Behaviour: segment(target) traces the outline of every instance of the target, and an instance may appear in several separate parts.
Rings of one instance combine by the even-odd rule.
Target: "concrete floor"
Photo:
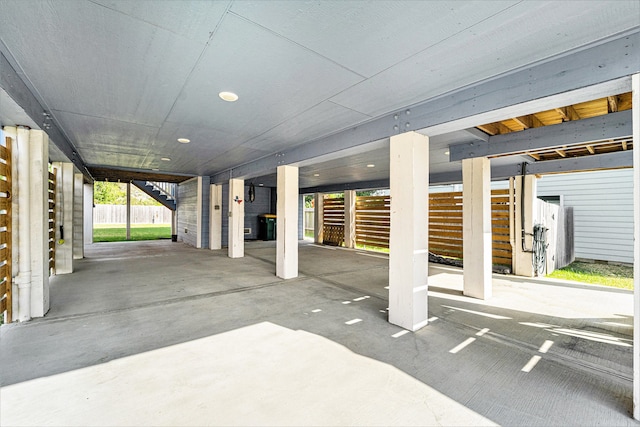
[[[90,245],[74,274],[54,277],[51,283],[51,309],[46,318],[0,327],[0,425],[490,425],[639,425],[629,417],[632,406],[632,293],[542,280],[511,280],[504,276],[494,276],[494,298],[486,302],[464,297],[459,269],[430,266],[429,325],[413,334],[387,323],[388,260],[383,256],[300,244],[300,278],[286,281],[275,278],[275,242],[247,242],[245,259],[229,259],[224,251],[197,250],[180,243],[152,242]]]

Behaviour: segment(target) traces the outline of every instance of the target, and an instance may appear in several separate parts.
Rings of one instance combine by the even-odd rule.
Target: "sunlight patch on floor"
[[[268,322],[263,322],[228,332],[159,349],[64,373],[12,385],[1,389],[1,425],[105,425],[120,426],[159,425],[473,425],[495,425],[487,419],[392,366],[357,354],[330,340],[308,332],[291,330]]]

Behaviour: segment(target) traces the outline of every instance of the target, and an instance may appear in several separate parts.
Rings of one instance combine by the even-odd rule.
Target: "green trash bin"
[[[276,240],[276,215],[272,214],[262,214],[258,215],[259,221],[258,239],[263,240]]]

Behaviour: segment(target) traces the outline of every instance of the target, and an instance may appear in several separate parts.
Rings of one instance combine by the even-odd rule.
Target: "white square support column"
[[[315,193],[314,196],[314,243],[319,244],[323,244],[323,229],[324,219],[323,214],[324,210],[323,206],[324,202],[324,193]]]
[[[231,258],[239,258],[244,257],[244,179],[229,179],[229,191],[228,244],[228,256]]]
[[[74,259],[80,259],[84,258],[84,229],[83,225],[84,217],[84,204],[83,200],[84,196],[84,178],[82,174],[76,173],[74,177],[74,216],[73,218],[74,222],[73,247],[73,255]]]
[[[85,246],[93,243],[93,217],[94,195],[94,191],[93,184],[84,184],[83,189],[84,194],[83,199],[84,208],[83,209],[83,218],[84,216],[83,225],[83,238]]]
[[[462,160],[463,182],[463,254],[464,266],[463,271],[464,295],[481,299],[489,299],[492,295],[492,231],[491,222],[490,159],[482,157]]]
[[[391,226],[390,233],[389,278],[389,322],[414,332],[427,325],[428,311],[427,300],[428,278],[428,235],[429,201],[428,195],[429,181],[429,137],[413,132],[408,132],[391,138],[390,151]]]
[[[209,246],[211,250],[218,250],[222,248],[222,185],[210,184],[210,244]]]
[[[633,144],[634,148],[633,153],[633,175],[634,185],[633,189],[634,221],[634,295],[633,362],[633,416],[636,420],[640,420],[640,74],[636,74],[632,76],[632,114]]]
[[[30,223],[31,265],[31,317],[42,317],[49,311],[50,305],[49,278],[49,241],[48,230],[49,226],[48,197],[48,176],[49,138],[45,132],[38,130],[29,130],[30,194]]]
[[[529,277],[534,277],[533,256],[532,258],[533,238],[534,209],[537,196],[537,178],[533,175],[527,175],[523,177],[519,176],[515,177],[515,184],[514,229],[514,244],[512,256],[512,261],[514,274],[518,276]],[[522,220],[524,217],[524,227]]]
[[[63,163],[58,162],[53,164],[57,168],[56,191],[56,239],[55,268],[56,274],[68,274],[73,272],[73,225],[74,179],[74,164],[65,162]]]
[[[298,235],[299,183],[298,167],[292,166],[285,165],[277,167],[277,188],[276,259],[276,275],[281,278],[286,279],[294,278],[298,276]]]
[[[345,248],[355,248],[356,244],[356,190],[344,190],[344,242]]]

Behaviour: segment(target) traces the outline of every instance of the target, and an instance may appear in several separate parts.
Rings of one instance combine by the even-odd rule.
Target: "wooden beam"
[[[515,154],[561,149],[570,141],[575,145],[594,145],[605,138],[615,140],[628,139],[632,131],[631,110],[573,121],[502,135],[490,136],[488,142],[471,142],[449,145],[450,161],[456,161],[464,159],[483,156],[492,157]]]
[[[626,140],[621,142],[623,152],[624,151],[626,151],[628,149],[627,142]]]
[[[513,120],[520,124],[520,125],[524,127],[524,129],[528,129],[534,127],[533,124],[533,120],[532,116],[522,116],[518,117],[514,117]]]
[[[607,96],[608,106],[608,111],[609,113],[613,113],[618,111],[618,97],[616,96],[609,96],[608,98]]]
[[[567,107],[562,107],[560,108],[555,108],[555,111],[562,117],[562,121],[568,121],[570,120],[567,112]]]
[[[528,155],[537,161],[540,161],[541,158],[539,154],[535,153],[527,153]]]
[[[544,127],[545,125],[535,114],[531,114],[530,116],[532,120],[532,126],[533,128]]]
[[[595,154],[595,150],[594,149],[591,145],[587,145],[586,147],[590,154]]]
[[[573,106],[569,106],[565,107],[557,108],[554,110],[559,113],[562,117],[562,121],[568,121],[579,120],[580,118],[579,114],[577,112]]]
[[[563,158],[567,158],[565,157],[567,156],[565,151],[560,149],[556,149],[558,150],[554,150],[555,152]]]
[[[513,132],[512,130],[501,122],[498,122],[497,124],[499,132],[499,134],[507,134]]]
[[[579,115],[573,106],[567,106],[566,109],[567,115],[568,113],[569,120],[580,120],[581,117]]]
[[[497,127],[495,123],[492,123],[488,124],[477,126],[477,128],[490,135],[493,136],[499,133],[498,127]]]

